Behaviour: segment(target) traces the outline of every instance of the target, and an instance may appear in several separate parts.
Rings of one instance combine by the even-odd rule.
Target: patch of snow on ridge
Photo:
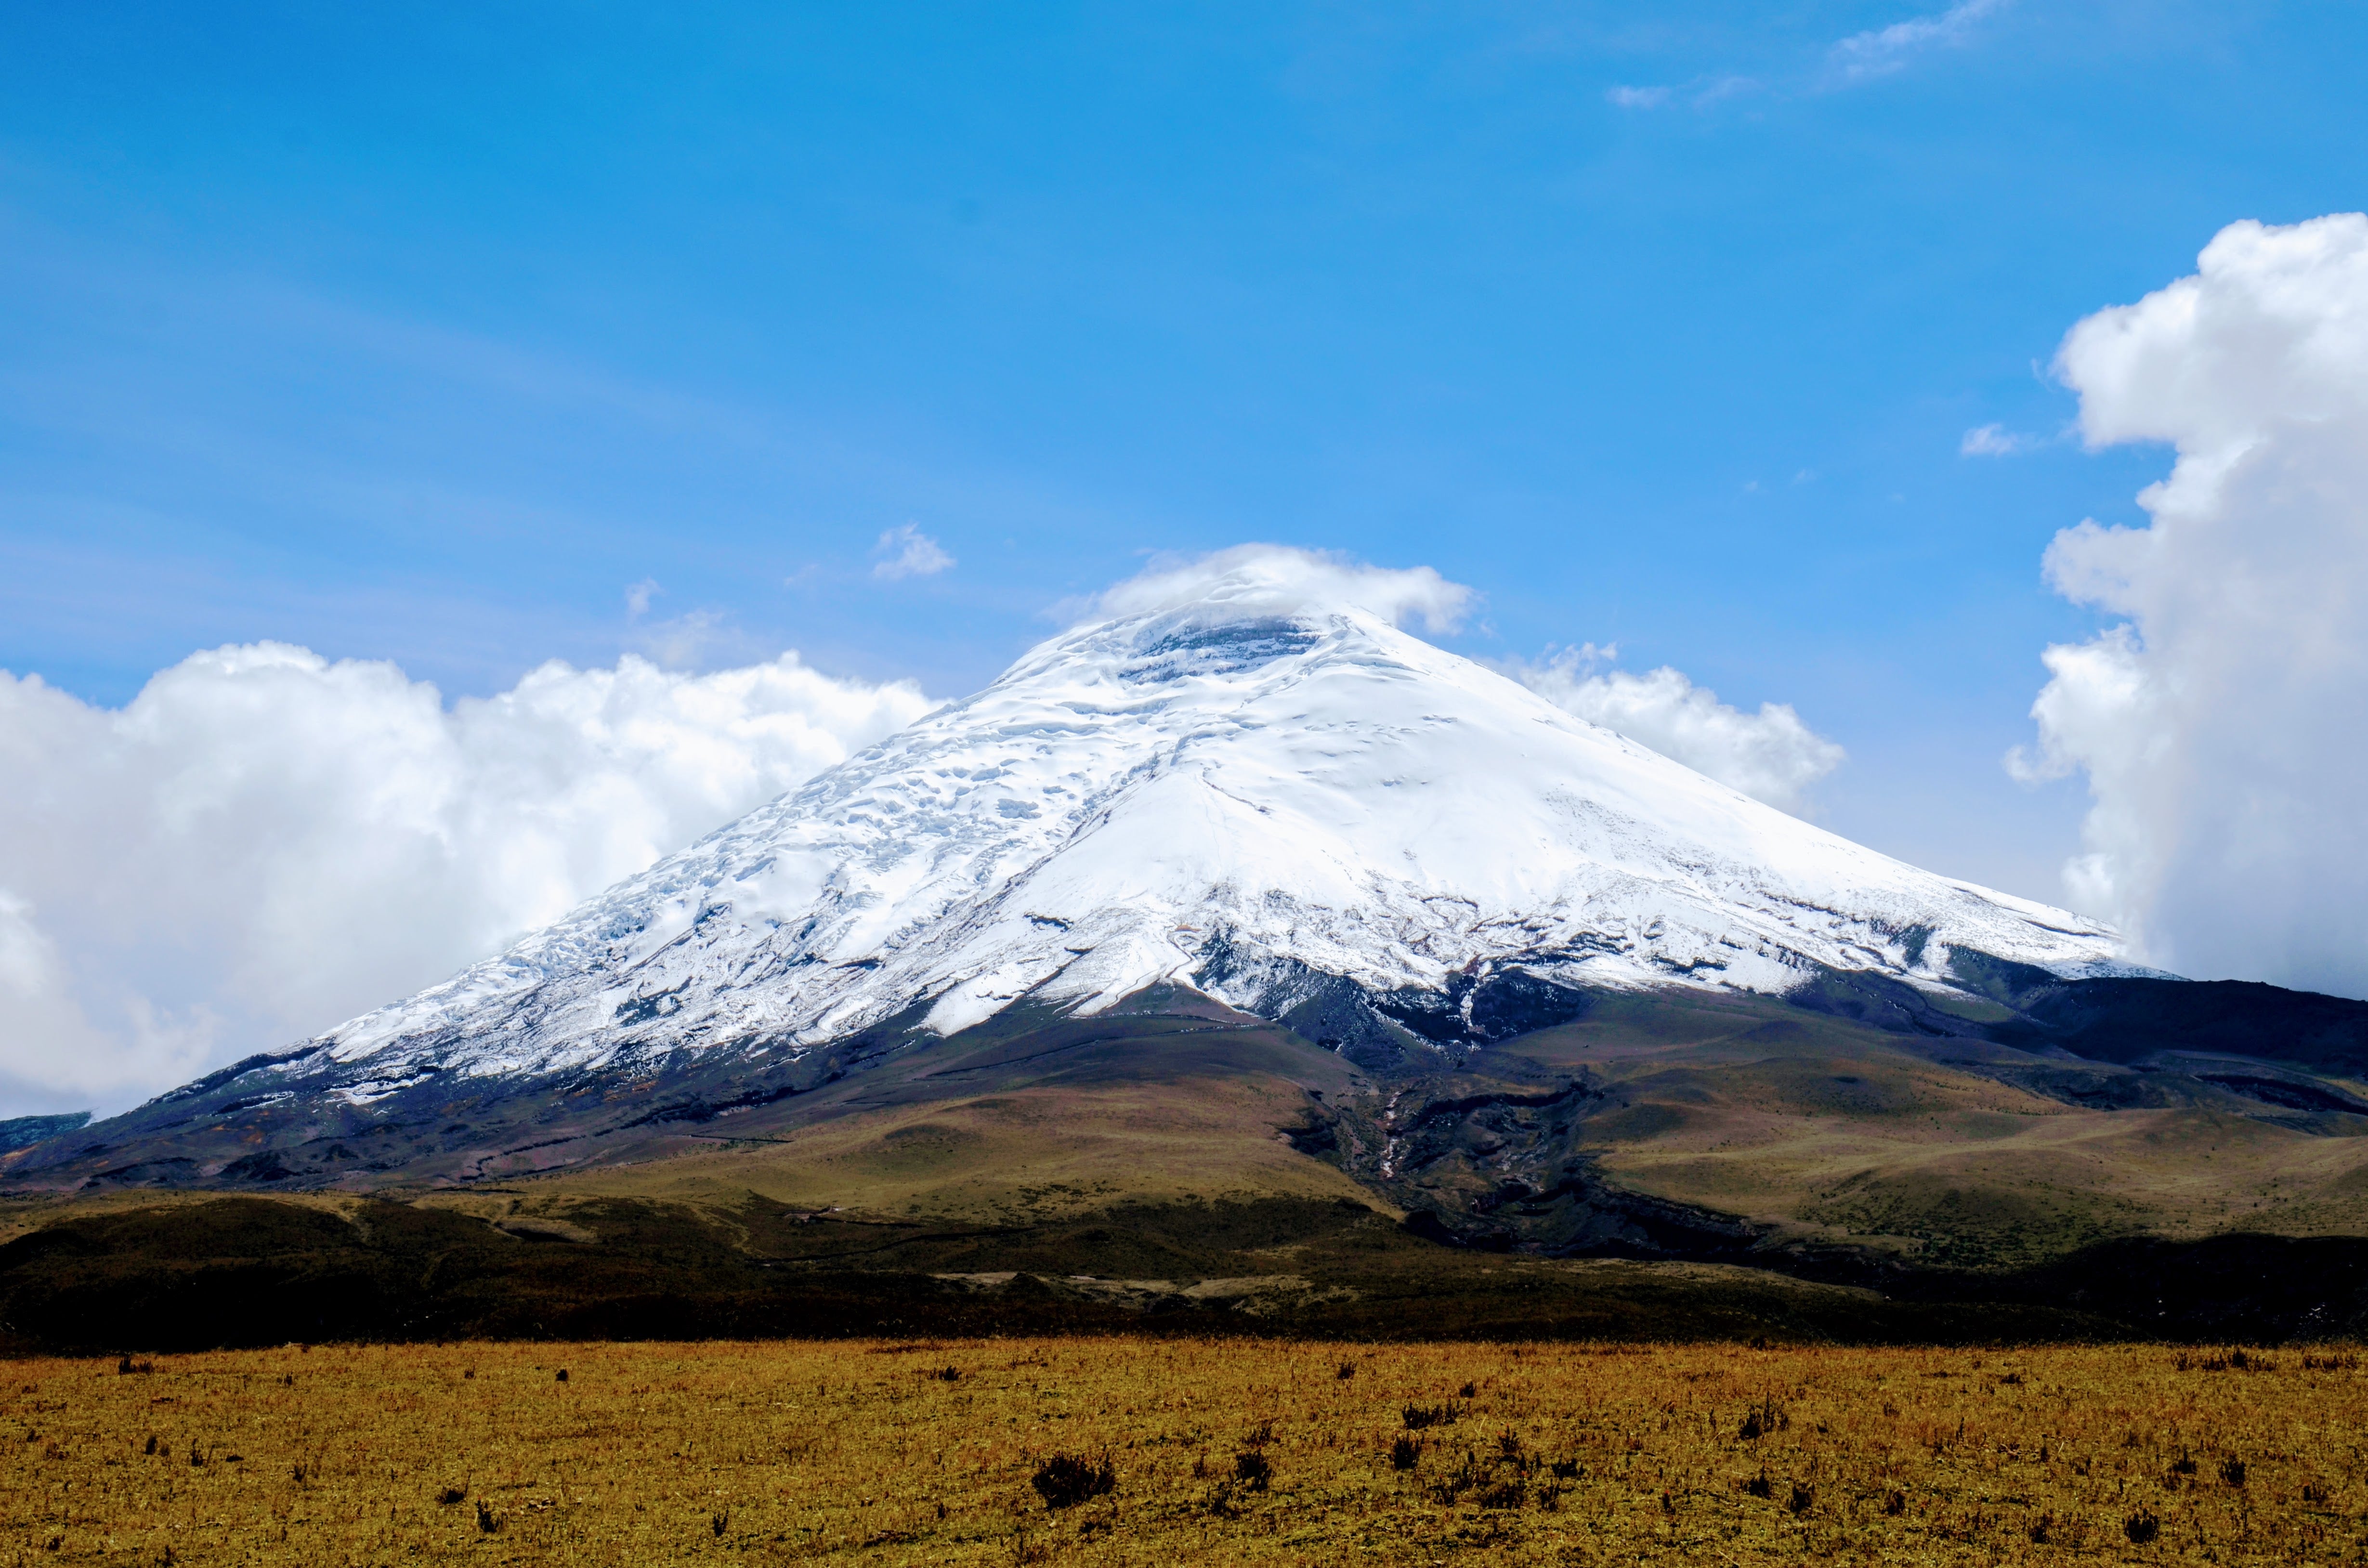
[[[421,1071],[542,1074],[720,1046],[800,1051],[923,1007],[928,1028],[952,1033],[1026,997],[1092,1013],[1158,981],[1194,984],[1238,1006],[1258,999],[1261,961],[1289,962],[1379,992],[1444,991],[1454,978],[1510,961],[1543,979],[1604,988],[1675,984],[1782,993],[1812,966],[1875,971],[1936,987],[1951,945],[2061,971],[2113,963],[2120,945],[2111,929],[2064,912],[1920,871],[1788,815],[1558,708],[1512,680],[1403,632],[1372,610],[1172,603],[1075,628],[1034,648],[984,692],[932,714],[598,898],[498,958],[322,1037],[331,1054],[385,1084]]]

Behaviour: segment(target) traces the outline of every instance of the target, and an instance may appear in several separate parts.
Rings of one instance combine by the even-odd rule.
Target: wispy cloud
[[[1634,109],[1653,109],[1668,105],[1676,90],[1667,85],[1642,86],[1616,85],[1607,91],[1606,100],[1618,107]]]
[[[1606,93],[1607,101],[1625,109],[1648,110],[1674,106],[1701,109],[1732,97],[1759,90],[1763,85],[1752,77],[1731,74],[1700,76],[1674,85],[1615,86]]]
[[[1976,22],[2005,8],[2010,0],[1962,0],[1945,11],[1854,34],[1837,42],[1831,49],[1831,63],[1845,81],[1856,82],[1899,71],[1912,57],[1931,49],[1962,47],[1971,38]]]
[[[910,577],[933,575],[953,567],[957,561],[933,539],[918,530],[917,526],[909,522],[882,533],[874,549],[873,577],[885,581],[896,581]]]
[[[1677,108],[1701,110],[1746,94],[1767,93],[1779,97],[1850,86],[1897,73],[1918,55],[1936,50],[1961,47],[1972,41],[1979,23],[2010,5],[2012,0],[1961,0],[1947,9],[1850,35],[1826,46],[1820,65],[1766,78],[1734,73],[1704,73],[1677,84],[1622,84],[1606,90],[1605,100],[1618,108],[1644,112]]]
[[[2003,457],[2029,450],[2040,444],[2037,437],[2007,430],[2001,424],[1992,423],[1966,430],[1960,443],[1960,455]]]

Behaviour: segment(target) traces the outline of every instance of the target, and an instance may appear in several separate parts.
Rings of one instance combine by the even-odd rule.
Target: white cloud
[[[1965,456],[2009,456],[2027,450],[2036,443],[2029,437],[2007,430],[2002,425],[1994,423],[1968,429],[1960,441],[1960,454]]]
[[[633,625],[628,638],[633,650],[669,670],[689,669],[735,657],[758,656],[753,639],[739,630],[725,612],[701,607],[663,620],[641,620]]]
[[[1606,92],[1606,100],[1618,108],[1640,110],[1658,109],[1681,99],[1687,107],[1704,109],[1729,98],[1759,91],[1763,85],[1753,77],[1730,74],[1714,76],[1698,76],[1679,85],[1616,85]]]
[[[1514,661],[1499,667],[1558,706],[1622,734],[1782,810],[1802,811],[1810,787],[1834,770],[1846,756],[1842,747],[1809,731],[1790,705],[1763,703],[1756,715],[1719,702],[1713,690],[1698,687],[1678,670],[1664,665],[1643,676],[1599,667],[1617,656],[1617,648],[1588,644],[1551,653],[1536,665]]]
[[[958,563],[934,539],[919,531],[916,526],[909,522],[882,533],[874,549],[873,576],[887,581],[937,574]]]
[[[1832,42],[1825,51],[1822,64],[1803,72],[1783,73],[1768,79],[1735,73],[1702,74],[1677,85],[1616,85],[1606,91],[1605,101],[1620,108],[1648,112],[1679,104],[1700,111],[1738,96],[1768,94],[1784,97],[1802,92],[1845,88],[1894,74],[1919,55],[1940,49],[1962,48],[1974,40],[1979,22],[2007,8],[2012,0],[1961,0],[1944,10],[1853,34]]]
[[[499,696],[443,705],[437,690],[386,663],[325,660],[302,648],[263,642],[202,652],[159,674],[122,710],[97,709],[31,676],[0,678],[0,1107],[119,1106],[237,1054],[275,1048],[436,981],[916,717],[930,705],[913,687],[833,680],[792,655],[702,676],[673,674],[630,655],[609,670],[547,664]]]
[[[1976,22],[2004,8],[2009,0],[1963,0],[1941,13],[1918,17],[1847,37],[1834,44],[1829,58],[1845,80],[1857,81],[1890,74],[1901,68],[1915,55],[1935,48],[1961,47],[1970,40]]]
[[[2154,963],[2201,976],[2232,975],[2368,995],[2368,217],[2348,213],[2281,228],[2238,222],[2203,251],[2196,272],[2132,305],[2102,311],[2074,326],[2058,354],[2057,373],[2080,394],[2080,428],[2090,444],[2167,441],[2178,454],[2169,476],[2138,496],[2152,522],[2135,529],[2085,522],[2058,535],[2045,557],[2049,582],[2068,597],[2124,619],[2089,642],[2047,649],[2048,683],[2035,704],[2039,755],[2009,761],[2025,777],[2085,770],[2093,797],[2083,856],[2066,869],[2076,903],[2121,924]]]
[[[1352,606],[1399,624],[1418,618],[1429,631],[1450,631],[1459,625],[1475,598],[1470,587],[1450,582],[1429,566],[1404,569],[1376,568],[1338,553],[1250,543],[1201,556],[1157,556],[1144,573],[1092,598],[1055,607],[1055,614],[1076,620],[1139,614],[1198,604],[1223,605],[1251,614],[1279,614],[1338,605]]]

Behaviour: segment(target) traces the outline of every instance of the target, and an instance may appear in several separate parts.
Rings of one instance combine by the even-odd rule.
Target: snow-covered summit
[[[2072,974],[2111,963],[2120,946],[2112,930],[2073,915],[1925,872],[1850,843],[1558,709],[1513,681],[1398,630],[1391,616],[1426,603],[1284,595],[1222,584],[1198,593],[1140,596],[1037,646],[982,693],[945,708],[595,899],[496,959],[322,1037],[350,1102],[393,1093],[432,1074],[543,1074],[729,1049],[797,1053],[898,1017],[956,1031],[1024,997],[1091,1013],[1158,982],[1179,983],[1272,1017],[1326,984],[1452,1015],[1492,973],[1589,989],[1675,984],[1783,993],[1820,966],[1943,986],[1952,946]]]

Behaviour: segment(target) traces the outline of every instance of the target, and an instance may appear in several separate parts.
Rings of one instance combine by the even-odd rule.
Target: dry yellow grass
[[[1046,1339],[932,1343],[325,1346],[154,1358],[150,1371],[82,1359],[1,1363],[0,1560],[22,1562],[645,1563],[691,1560],[986,1562],[1668,1562],[2010,1563],[2070,1560],[2329,1562],[2362,1555],[2368,1384],[2352,1356],[2283,1351],[2241,1363],[2157,1346],[1984,1350],[1433,1345],[1367,1348],[1287,1342]],[[1055,1453],[1110,1464],[1108,1493],[1051,1509],[1030,1480]],[[1407,1407],[1455,1416],[1407,1430]]]

